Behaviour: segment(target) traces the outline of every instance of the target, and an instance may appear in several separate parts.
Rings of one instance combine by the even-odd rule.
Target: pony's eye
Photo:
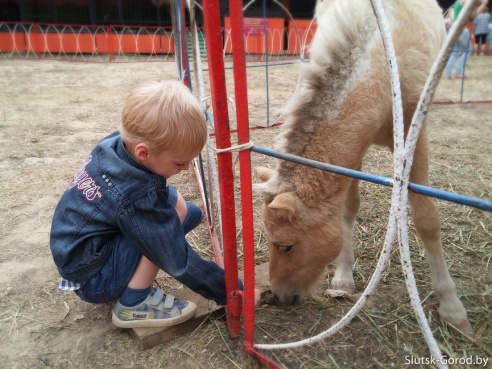
[[[292,245],[288,246],[280,246],[278,247],[279,251],[286,253],[289,253],[287,252],[291,251],[292,247]]]

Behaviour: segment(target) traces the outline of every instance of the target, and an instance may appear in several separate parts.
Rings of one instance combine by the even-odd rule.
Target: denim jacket
[[[164,271],[195,292],[222,305],[226,304],[225,281],[224,271],[215,263],[201,258],[191,247],[186,240],[179,218],[174,208],[167,203],[168,191],[165,179],[148,171],[130,156],[123,145],[119,132],[115,132],[102,140],[95,148],[70,183],[55,210],[51,229],[50,242],[52,254],[56,265],[62,277],[73,282],[83,283],[93,276],[104,264],[112,249],[112,240],[114,236],[121,233],[126,237],[138,248],[140,252]]]

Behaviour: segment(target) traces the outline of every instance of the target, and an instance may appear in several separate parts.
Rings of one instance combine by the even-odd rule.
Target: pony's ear
[[[299,207],[300,203],[299,198],[290,192],[285,192],[276,196],[268,205],[268,209],[273,212],[276,216],[281,218],[286,219],[291,222]]]
[[[264,167],[260,166],[254,168],[257,175],[262,182],[253,184],[253,191],[263,196],[264,201],[267,206],[274,198],[276,193],[275,187],[270,180],[273,176],[275,172],[274,170]]]
[[[271,178],[275,171],[266,167],[258,166],[259,167],[255,167],[254,169],[257,175],[260,179],[261,181],[265,182],[269,180]]]

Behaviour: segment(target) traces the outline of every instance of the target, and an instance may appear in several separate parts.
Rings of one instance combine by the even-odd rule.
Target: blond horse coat
[[[359,170],[364,156],[372,143],[393,149],[391,89],[382,41],[371,5],[368,0],[325,0],[317,4],[318,27],[311,47],[310,62],[301,69],[301,87],[288,108],[286,124],[279,137],[278,150],[306,158]],[[336,264],[336,272],[331,282],[332,288],[352,292],[354,287],[352,268],[354,261],[352,238],[355,219],[359,209],[360,200],[357,180],[306,167],[286,161],[279,161],[276,171],[261,167],[255,169],[263,183],[255,185],[255,190],[264,196],[263,220],[269,245],[271,290],[281,302],[287,304],[302,299],[324,274],[325,267],[332,262]],[[406,129],[410,123],[428,74],[445,36],[442,12],[434,0],[383,0],[395,47],[400,75],[404,117]],[[432,198],[410,193],[409,197],[415,227],[424,244],[431,271],[432,285],[440,304],[439,313],[446,321],[464,333],[472,335],[472,330],[445,263],[441,243],[439,215]],[[428,186],[428,134],[424,123],[416,148],[410,181]]]

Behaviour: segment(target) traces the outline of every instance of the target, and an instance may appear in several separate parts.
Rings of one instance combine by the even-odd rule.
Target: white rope
[[[250,148],[254,146],[253,142],[250,141],[244,144],[235,145],[228,148],[220,149],[215,149],[216,153],[221,154],[219,153],[230,152],[237,152],[250,149]]]
[[[439,82],[439,77],[442,73],[450,53],[466,22],[470,17],[474,8],[478,5],[478,0],[467,2],[462,10],[457,23],[451,33],[446,39],[432,67],[428,78],[425,85],[410,126],[406,141],[404,154],[401,158],[403,164],[402,181],[402,201],[401,205],[406,207],[408,198],[408,187],[410,172],[413,160],[413,155],[421,128],[432,100],[435,91]],[[415,313],[420,326],[428,345],[432,355],[436,358],[437,365],[441,368],[448,368],[447,364],[440,362],[441,353],[433,336],[426,317],[422,307],[412,268],[408,239],[407,212],[405,211],[399,222],[399,239],[400,255],[410,301]]]
[[[313,18],[309,24],[308,28],[306,30],[303,41],[302,40],[301,48],[300,59],[303,60],[305,59],[304,50],[305,52],[307,41],[307,39],[311,31],[312,25],[313,25],[315,20],[316,20],[316,17],[313,17]]]
[[[472,9],[477,6],[478,0],[468,2],[465,6],[441,49],[429,75],[411,124],[405,145],[403,135],[403,124],[401,100],[401,96],[396,59],[391,36],[384,11],[379,0],[371,0],[382,35],[390,71],[393,100],[394,132],[394,140],[395,144],[394,153],[394,183],[389,221],[384,245],[375,270],[364,292],[347,314],[326,331],[308,339],[284,344],[259,344],[253,345],[259,349],[268,349],[291,348],[303,346],[314,343],[332,335],[349,323],[365,304],[377,285],[385,268],[389,258],[396,231],[394,226],[398,227],[400,254],[402,266],[411,303],[431,353],[436,358],[439,368],[447,368],[446,364],[440,362],[441,352],[433,336],[422,308],[413,273],[408,242],[407,216],[408,202],[408,187],[410,171],[413,159],[413,155],[420,130],[447,59],[459,35],[471,13]]]
[[[236,114],[236,110],[235,103],[233,99],[231,97],[227,96],[227,100],[231,102],[230,108],[231,106],[232,110],[233,108],[234,114]],[[204,98],[203,101],[206,101],[211,99],[211,96],[208,96]]]
[[[401,97],[401,92],[398,69],[394,47],[385,13],[380,0],[370,0],[377,18],[386,52],[389,69],[391,73],[393,104],[393,114],[394,120],[393,124],[394,138],[394,184],[398,193],[393,192],[392,202],[398,204],[397,209],[396,217],[398,229],[398,236],[400,251],[400,257],[410,301],[431,354],[435,359],[440,359],[442,355],[425,316],[416,284],[413,271],[408,242],[408,186],[411,163],[406,165],[405,154],[412,156],[414,150],[406,151],[404,133],[403,113]],[[440,368],[447,368],[447,365],[442,363],[438,360],[437,363]],[[404,173],[408,173],[407,177]]]

